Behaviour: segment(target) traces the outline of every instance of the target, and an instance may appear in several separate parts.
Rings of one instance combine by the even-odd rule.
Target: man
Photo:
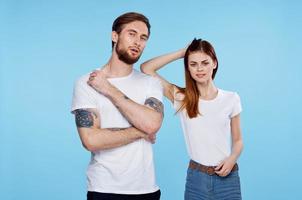
[[[112,28],[112,54],[107,64],[91,73],[83,76],[75,82],[72,106],[72,111],[75,115],[76,123],[79,135],[83,145],[87,150],[91,151],[92,155],[87,171],[88,187],[87,200],[93,200],[120,199],[155,200],[160,199],[160,188],[156,185],[153,160],[152,144],[155,140],[155,135],[161,125],[163,117],[162,88],[160,81],[150,76],[145,75],[132,68],[134,64],[140,58],[150,34],[150,25],[148,20],[144,15],[131,12],[119,16],[114,22]]]

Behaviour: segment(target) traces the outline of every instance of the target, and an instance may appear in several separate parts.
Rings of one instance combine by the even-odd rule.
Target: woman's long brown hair
[[[193,53],[194,52],[201,52],[211,57],[211,58],[217,66],[216,67],[213,71],[212,78],[214,80],[218,67],[218,62],[215,51],[213,47],[208,41],[200,39],[194,39],[188,47],[185,53],[184,59],[185,75],[185,88],[183,88],[177,87],[180,93],[184,94],[184,98],[180,107],[177,112],[182,111],[180,110],[186,109],[189,118],[193,118],[197,117],[198,114],[200,114],[198,105],[199,99],[200,94],[195,81],[191,76],[188,67],[189,69],[188,59],[189,55]]]

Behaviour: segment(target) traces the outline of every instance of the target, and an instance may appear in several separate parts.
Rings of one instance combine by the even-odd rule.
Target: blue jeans
[[[213,175],[208,175],[208,174],[195,169],[188,168],[186,182],[184,199],[187,200],[241,200],[240,177],[239,179],[238,170],[231,172],[227,177],[221,177],[215,174]]]

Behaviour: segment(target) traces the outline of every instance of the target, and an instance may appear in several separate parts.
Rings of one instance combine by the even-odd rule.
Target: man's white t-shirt
[[[180,119],[184,135],[189,156],[193,160],[207,166],[216,166],[223,160],[231,154],[231,118],[239,114],[242,110],[240,99],[239,95],[237,93],[218,89],[218,94],[214,100],[207,100],[199,99],[199,111],[201,114],[194,118],[189,118],[185,109],[179,112]],[[173,107],[177,110],[180,108],[184,95],[179,93],[174,93],[174,102]]]
[[[91,160],[87,169],[88,191],[93,191],[106,193],[129,194],[142,194],[156,192],[159,188],[156,183],[155,176],[153,158],[152,144],[144,139],[139,139],[127,145],[111,149],[92,152]],[[82,108],[95,108],[99,111],[101,128],[124,128],[132,126],[129,123],[110,100],[101,94],[97,92],[86,83],[90,74],[86,74],[76,81],[74,89],[72,105],[72,111]],[[162,102],[163,89],[158,79],[141,73],[134,69],[128,76],[116,78],[109,78],[108,81],[116,87],[132,100],[139,104],[144,105],[146,99],[153,97]]]

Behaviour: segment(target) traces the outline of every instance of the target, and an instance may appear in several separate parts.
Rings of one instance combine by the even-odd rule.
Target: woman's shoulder
[[[232,91],[221,89],[219,87],[218,91],[219,90],[220,95],[224,97],[224,98],[235,99],[240,98],[238,93],[236,91]]]

